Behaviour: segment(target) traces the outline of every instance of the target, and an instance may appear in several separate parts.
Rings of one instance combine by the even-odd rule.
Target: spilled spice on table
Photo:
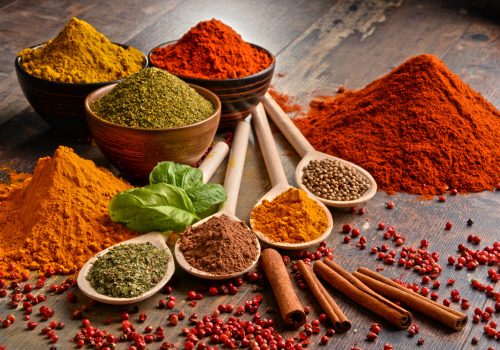
[[[23,186],[23,184],[31,179],[31,175],[26,173],[18,173],[13,169],[7,166],[0,166],[0,172],[6,173],[7,177],[8,177],[8,181],[4,183],[0,181],[0,201],[5,200],[9,193]]]
[[[286,113],[302,113],[302,106],[292,101],[292,97],[284,93],[278,91],[271,87],[268,91],[269,93],[283,110]]]

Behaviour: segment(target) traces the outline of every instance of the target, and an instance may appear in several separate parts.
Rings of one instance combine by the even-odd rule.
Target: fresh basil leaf
[[[150,174],[150,184],[165,183],[177,186],[186,189],[196,187],[203,184],[203,174],[201,170],[190,166],[173,162],[165,161],[157,164]]]
[[[197,187],[187,189],[186,193],[193,203],[194,209],[198,216],[202,218],[210,215],[216,212],[220,203],[226,202],[227,196],[225,189],[219,184],[204,184]]]
[[[109,205],[109,212],[112,220],[118,222],[125,224],[129,229],[141,232],[156,231],[182,231],[189,225],[199,220],[191,200],[183,189],[175,186],[163,183],[153,184],[140,188],[136,188],[125,191],[118,194],[113,198]]]

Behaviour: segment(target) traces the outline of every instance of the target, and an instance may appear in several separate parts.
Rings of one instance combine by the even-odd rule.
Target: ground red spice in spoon
[[[428,195],[441,194],[449,188],[455,188],[462,192],[478,192],[492,189],[500,179],[500,112],[480,95],[466,84],[433,55],[420,55],[410,59],[383,77],[371,83],[361,90],[353,92],[349,91],[334,97],[327,97],[313,101],[306,117],[294,120],[296,124],[317,150],[354,162],[369,171],[377,181],[379,188],[388,192],[403,192]]]

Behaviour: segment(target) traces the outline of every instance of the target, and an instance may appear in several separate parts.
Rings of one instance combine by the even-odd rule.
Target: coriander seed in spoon
[[[327,206],[336,207],[354,207],[362,204],[373,198],[377,190],[377,184],[369,172],[355,164],[347,161],[315,150],[309,142],[270,95],[266,93],[262,103],[273,121],[302,158],[296,168],[295,179],[300,188],[310,193]]]

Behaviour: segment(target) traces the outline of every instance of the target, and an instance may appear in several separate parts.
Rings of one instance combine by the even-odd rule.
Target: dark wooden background
[[[277,56],[277,72],[285,74],[273,81],[275,88],[295,96],[304,104],[313,94],[334,92],[340,83],[349,89],[362,87],[415,54],[430,53],[438,56],[465,81],[500,109],[500,38],[499,4],[493,1],[391,0],[382,1],[338,0],[212,1],[194,0],[100,1],[40,0],[34,1],[2,0],[0,7],[0,163],[7,163],[19,171],[32,171],[38,157],[49,155],[61,144],[72,146],[81,155],[104,165],[108,164],[95,146],[71,142],[53,133],[28,105],[18,85],[14,70],[14,57],[19,50],[52,38],[73,15],[88,21],[114,41],[132,45],[146,52],[159,43],[176,39],[199,21],[215,17],[231,25],[248,41],[264,46]],[[352,215],[340,210],[333,210],[335,225],[328,242],[335,250],[335,259],[351,270],[363,265],[375,268],[381,265],[366,251],[359,251],[354,244],[344,245],[339,231],[342,224],[349,223],[361,228],[362,234],[368,238],[368,247],[382,244],[381,234],[375,227],[380,220],[394,226],[407,236],[407,244],[417,245],[423,237],[431,242],[429,250],[440,252],[442,265],[471,232],[482,237],[482,247],[500,239],[500,193],[488,192],[450,197],[446,203],[419,200],[416,196],[400,194],[391,197],[381,192],[366,206],[365,216]],[[339,303],[353,323],[353,329],[346,334],[334,336],[327,348],[350,349],[356,342],[362,349],[382,349],[385,342],[393,344],[395,349],[415,348],[419,336],[425,339],[424,349],[482,349],[498,347],[498,343],[482,335],[482,326],[470,322],[462,332],[453,332],[414,311],[421,333],[412,339],[405,332],[392,329],[379,318],[332,291]],[[258,198],[271,187],[256,141],[253,136],[249,147],[237,214],[245,220]],[[174,293],[179,299],[175,311],[183,310],[187,313],[208,314],[220,303],[241,304],[253,295],[250,287],[244,287],[234,297],[207,297],[194,308],[188,306],[185,297],[188,290],[203,283],[178,271],[173,279]],[[494,304],[485,295],[471,289],[468,281],[474,277],[486,283],[486,268],[482,267],[475,272],[457,271],[445,266],[441,277],[440,299],[448,298],[451,288],[444,286],[446,279],[452,277],[457,280],[455,287],[471,302],[470,315],[473,309]],[[9,349],[50,348],[49,342],[37,331],[27,331],[21,310],[16,310],[16,323],[8,329],[0,329],[0,342]],[[75,305],[67,303],[64,296],[52,296],[46,303],[56,309],[55,319],[66,322],[66,328],[59,332],[58,350],[73,348],[69,340],[77,331],[79,322],[70,320],[70,311]],[[157,295],[139,305],[150,316],[144,325],[165,326],[169,311],[154,308],[161,296]],[[290,181],[299,157],[277,131],[275,135]],[[117,317],[124,308],[101,305],[93,308],[88,317],[100,327],[105,316]],[[372,344],[363,339],[372,321],[384,324],[380,338]],[[401,277],[408,282],[420,281],[418,276],[396,267],[389,267],[383,272],[392,277]],[[166,327],[167,339],[181,346],[179,332],[188,322],[184,321],[174,328]],[[317,318],[319,307],[307,293],[298,292],[303,304],[313,307],[309,319]],[[277,309],[271,291],[263,291],[265,299],[261,313],[269,306]],[[287,335],[297,334],[279,325],[280,316],[275,313],[265,315],[274,319],[279,330]],[[5,298],[0,300],[0,319],[11,312]],[[390,212],[383,207],[386,201],[394,201],[397,207]],[[118,322],[104,328],[118,334]],[[469,342],[473,336],[481,337],[479,344],[473,347]],[[224,169],[220,169],[213,181],[222,182]],[[454,222],[453,230],[443,231],[446,221]],[[465,227],[468,217],[475,221],[473,227]],[[79,305],[89,301],[78,293]],[[314,337],[312,347],[318,343],[320,337]],[[51,278],[47,285],[61,279]]]

